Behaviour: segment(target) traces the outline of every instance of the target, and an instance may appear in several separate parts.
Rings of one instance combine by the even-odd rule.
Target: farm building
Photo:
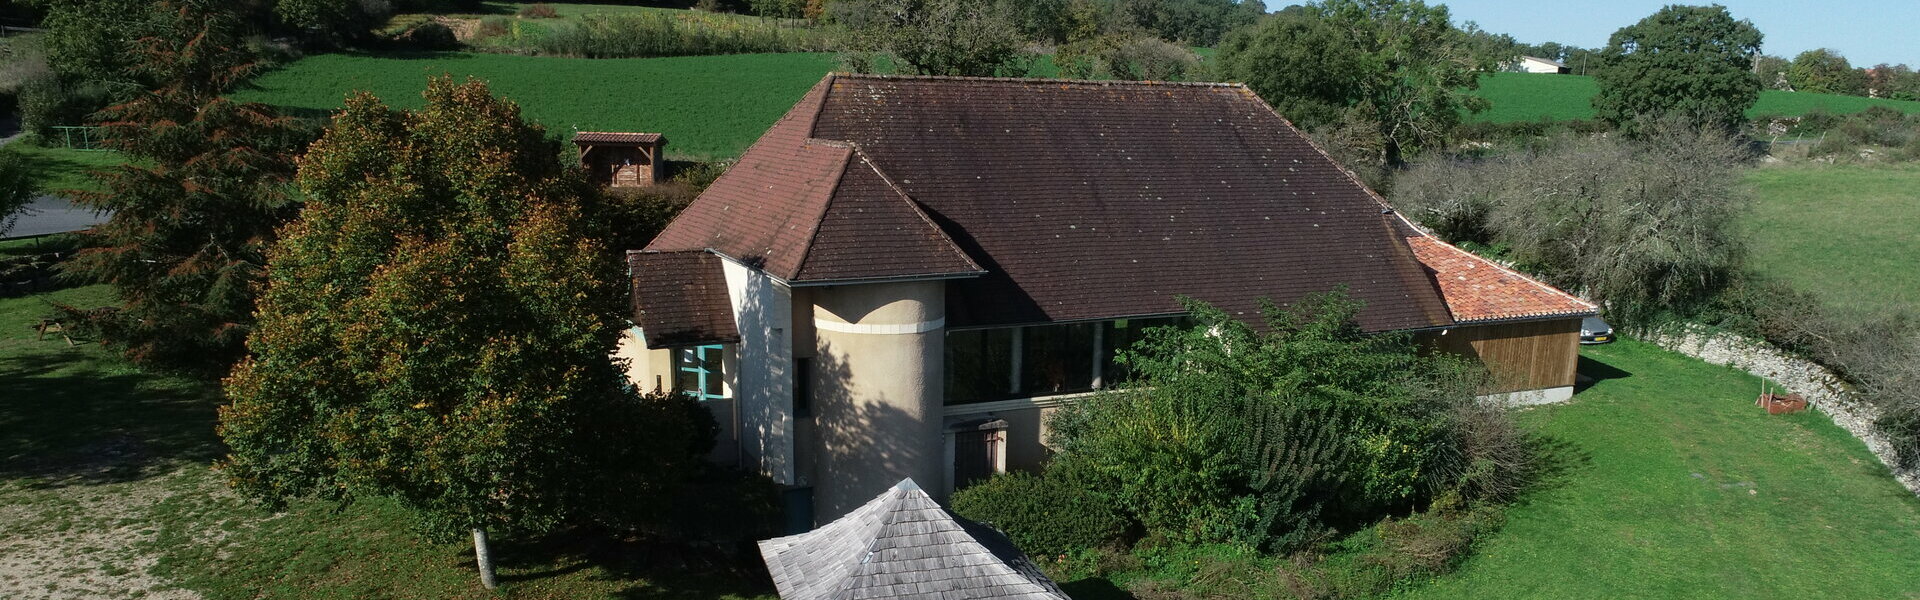
[[[1367,331],[1409,331],[1435,348],[1481,358],[1497,376],[1489,394],[1527,403],[1571,396],[1579,322],[1595,308],[1577,298],[1441,242],[1416,229],[1243,85],[828,75],[644,250],[629,253],[637,324],[620,347],[636,385],[692,393],[707,402],[725,426],[718,458],[757,468],[788,487],[793,507],[823,523],[845,514],[904,477],[920,481],[934,498],[995,471],[1038,467],[1046,458],[1043,426],[1048,412],[1111,384],[1120,374],[1113,357],[1150,327],[1182,322],[1181,294],[1252,318],[1262,297],[1283,303],[1340,287],[1365,304],[1358,322]]]
[[[1506,64],[1506,70],[1512,72],[1547,74],[1566,74],[1571,73],[1571,69],[1560,62],[1538,57],[1526,56],[1521,56]]]
[[[610,187],[642,187],[659,182],[665,175],[664,147],[667,140],[658,133],[595,132],[576,132],[572,139],[577,149],[580,164],[597,184]]]

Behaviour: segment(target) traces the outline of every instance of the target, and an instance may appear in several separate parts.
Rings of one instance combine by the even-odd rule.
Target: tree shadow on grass
[[[0,357],[0,436],[0,478],[27,478],[38,488],[123,482],[144,478],[186,462],[207,462],[219,456],[221,446],[214,429],[220,396],[216,385],[141,371],[102,354],[98,348],[61,348],[67,352],[50,352]],[[52,339],[40,343],[65,345]]]
[[[1061,585],[1062,591],[1075,600],[1135,600],[1136,596],[1105,578],[1089,578],[1069,582]]]
[[[508,587],[534,587],[591,570],[590,579],[612,584],[612,597],[634,599],[709,599],[729,596],[748,597],[774,594],[773,586],[758,558],[733,548],[667,542],[593,528],[581,528],[530,538],[497,538],[493,545],[499,580]],[[472,554],[462,553],[449,559],[452,567],[471,571],[474,567]]]
[[[1516,505],[1527,503],[1540,494],[1563,486],[1572,481],[1580,473],[1591,467],[1592,454],[1585,449],[1558,437],[1537,434],[1529,437],[1528,443],[1532,450],[1535,463],[1533,472],[1525,488],[1514,501]]]

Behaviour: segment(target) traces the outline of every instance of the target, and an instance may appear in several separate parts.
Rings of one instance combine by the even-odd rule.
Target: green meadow
[[[1522,416],[1571,459],[1552,485],[1511,508],[1505,528],[1477,547],[1458,572],[1409,589],[1396,596],[1411,599],[1523,598],[1910,598],[1920,587],[1920,500],[1896,483],[1863,444],[1816,411],[1771,417],[1752,404],[1760,381],[1742,372],[1707,364],[1633,340],[1583,349],[1580,372],[1598,379],[1567,404],[1530,410]]]
[[[1598,93],[1598,86],[1591,76],[1506,73],[1484,75],[1476,94],[1489,100],[1492,105],[1488,110],[1473,116],[1474,120],[1498,123],[1545,120],[1565,120],[1593,118],[1592,97]],[[1920,111],[1920,102],[1850,96],[1766,90],[1762,92],[1755,106],[1746,112],[1749,117],[1774,116],[1799,116],[1817,108],[1840,114],[1858,112],[1872,106],[1884,106],[1911,113]]]
[[[1816,295],[1844,313],[1863,314],[1920,309],[1920,233],[1920,164],[1844,165],[1802,164],[1759,168],[1747,177],[1755,198],[1754,208],[1745,220],[1753,267]]]

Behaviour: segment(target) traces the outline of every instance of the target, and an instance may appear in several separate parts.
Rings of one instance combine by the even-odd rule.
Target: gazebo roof
[[[951,515],[908,478],[842,518],[807,533],[761,541],[760,550],[783,600],[837,600],[903,598],[1068,600],[1067,596],[1004,537],[990,528]]]

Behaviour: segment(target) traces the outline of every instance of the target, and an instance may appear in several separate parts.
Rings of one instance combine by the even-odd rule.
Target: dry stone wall
[[[1664,348],[1715,364],[1731,366],[1784,385],[1789,392],[1802,394],[1811,406],[1826,414],[1838,425],[1862,441],[1877,458],[1892,471],[1897,480],[1916,495],[1920,495],[1920,472],[1897,469],[1892,447],[1874,429],[1872,424],[1877,415],[1874,408],[1858,400],[1831,371],[1811,361],[1793,356],[1765,343],[1696,326],[1678,332],[1649,335],[1645,339]]]

